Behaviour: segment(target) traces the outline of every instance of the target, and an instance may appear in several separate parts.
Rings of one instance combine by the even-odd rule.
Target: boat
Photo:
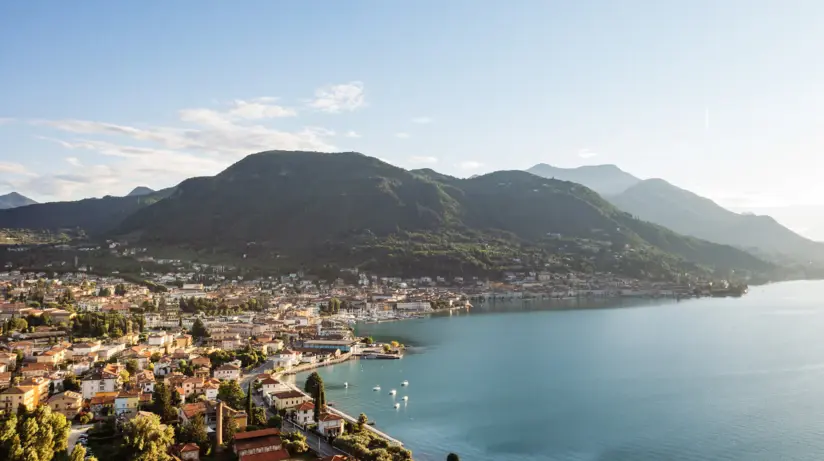
[[[400,404],[399,403],[395,403],[394,405],[394,409],[395,407],[396,409],[400,407]]]
[[[400,384],[403,386],[408,386],[409,384],[410,383],[406,380],[405,380]]]
[[[373,391],[378,391],[382,388],[379,385],[374,387],[373,386]]]
[[[391,389],[393,390],[390,390],[389,394],[394,396],[395,394],[396,396],[397,391],[395,389]]]
[[[348,382],[344,382],[344,387],[348,388]]]
[[[408,401],[408,396],[403,396],[402,400],[407,401]]]

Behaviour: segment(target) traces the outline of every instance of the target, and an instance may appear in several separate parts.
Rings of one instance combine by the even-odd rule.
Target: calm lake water
[[[753,288],[744,298],[602,303],[613,308],[561,310],[558,304],[526,306],[519,302],[480,306],[468,313],[360,327],[358,333],[415,345],[415,351],[396,361],[354,361],[321,369],[329,401],[350,414],[366,413],[380,429],[402,440],[418,460],[443,460],[451,450],[469,461],[584,460],[621,461],[702,460],[824,460],[824,282],[793,282]],[[407,394],[409,403],[396,410],[392,404]],[[395,399],[387,393],[391,388],[399,390]]]

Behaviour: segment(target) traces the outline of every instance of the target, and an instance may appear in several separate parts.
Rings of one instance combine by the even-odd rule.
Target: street
[[[313,432],[305,431],[298,425],[285,419],[284,418],[282,430],[286,431],[288,428],[294,431],[298,431],[304,434],[306,438],[307,444],[310,449],[316,452],[319,456],[324,457],[336,455],[346,455],[346,453],[334,447],[324,438],[319,436]]]
[[[71,453],[79,438],[81,434],[85,433],[94,426],[90,424],[88,425],[82,425],[72,426],[69,436],[68,441],[68,453]]]

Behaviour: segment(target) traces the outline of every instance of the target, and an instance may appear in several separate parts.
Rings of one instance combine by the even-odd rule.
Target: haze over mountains
[[[543,178],[523,171],[501,171],[467,179],[454,178],[428,170],[408,171],[362,154],[273,151],[248,156],[215,176],[188,179],[174,188],[139,197],[110,197],[0,211],[0,227],[52,228],[57,227],[81,227],[89,233],[123,239],[150,247],[175,247],[193,251],[239,255],[300,264],[335,264],[368,267],[389,272],[418,273],[445,271],[453,273],[482,273],[524,263],[522,257],[564,265],[585,265],[591,269],[654,277],[674,277],[680,273],[707,273],[710,269],[765,273],[775,267],[745,251],[680,235],[660,226],[636,219],[614,207],[592,190],[579,184]],[[557,254],[572,251],[580,257],[559,260]]]
[[[725,209],[711,200],[675,186],[662,179],[641,180],[612,165],[602,165],[565,169],[539,164],[526,171],[542,176],[578,182],[598,192],[617,207],[640,218],[666,227],[683,234],[693,236],[717,243],[727,244],[750,250],[767,257],[800,261],[824,261],[824,244],[810,240],[785,227],[769,216],[759,216],[751,214],[741,214]]]

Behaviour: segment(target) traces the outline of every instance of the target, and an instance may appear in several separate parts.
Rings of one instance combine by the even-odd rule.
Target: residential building
[[[334,413],[325,413],[320,416],[318,423],[318,431],[322,434],[328,437],[330,436],[334,437],[339,435],[343,432],[344,426],[344,418]]]
[[[114,403],[115,414],[119,417],[123,417],[130,419],[136,415],[138,411],[141,392],[138,390],[133,391],[121,391],[117,396]]]
[[[215,369],[214,373],[214,377],[222,381],[225,380],[240,380],[241,371],[240,367],[230,364],[225,364]]]
[[[6,414],[17,411],[18,407],[22,404],[29,410],[34,409],[38,402],[38,397],[35,388],[31,387],[16,387],[11,387],[0,393],[0,409]]]
[[[271,377],[268,377],[260,381],[261,385],[261,391],[263,395],[269,394],[288,391],[290,390],[290,387]]]
[[[81,384],[82,394],[84,399],[90,399],[100,392],[115,392],[120,389],[119,376],[117,375],[113,375],[97,369],[96,371],[82,379]]]
[[[24,378],[35,377],[39,377],[46,376],[52,373],[55,369],[53,365],[45,363],[40,363],[24,362],[21,367],[21,373]]]
[[[298,406],[295,411],[295,421],[304,426],[314,422],[314,402],[307,401]]]
[[[293,390],[289,391],[281,392],[266,395],[269,401],[270,406],[275,406],[279,411],[282,410],[294,408],[299,406],[303,403],[311,400],[310,397],[298,391]]]
[[[200,450],[197,444],[191,443],[185,444],[176,444],[171,447],[170,452],[177,457],[182,461],[199,461],[199,452]]]
[[[5,389],[9,387],[10,387],[11,383],[12,373],[10,372],[3,372],[1,373],[0,374],[0,389]]]
[[[48,399],[48,404],[52,411],[53,412],[63,414],[70,422],[82,410],[83,402],[82,394],[71,391],[66,391],[55,395]]]
[[[49,397],[49,389],[51,380],[45,377],[28,377],[30,378],[25,378],[16,385],[21,388],[33,388],[35,392],[35,399],[37,403],[46,403]]]
[[[239,461],[282,461],[290,458],[289,453],[283,446],[279,430],[270,428],[256,431],[245,432],[236,434],[233,440],[233,451],[237,456]]]

